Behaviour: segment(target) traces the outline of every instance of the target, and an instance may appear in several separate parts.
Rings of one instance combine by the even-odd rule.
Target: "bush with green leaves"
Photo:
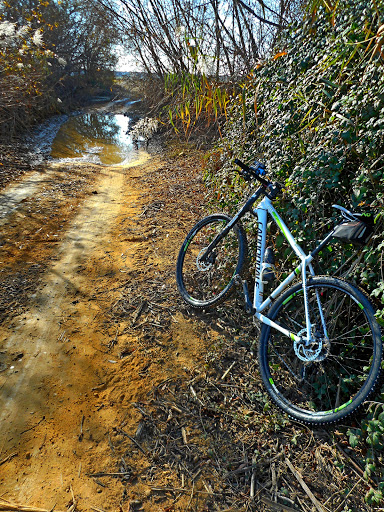
[[[320,9],[300,26],[293,27],[282,36],[276,54],[242,84],[242,93],[232,99],[232,109],[225,127],[225,135],[218,143],[207,163],[206,182],[211,191],[213,208],[233,212],[238,208],[244,185],[234,170],[234,157],[249,163],[258,160],[266,163],[269,177],[284,184],[286,193],[276,204],[295,236],[308,250],[329,231],[340,217],[331,204],[339,204],[348,208],[375,213],[375,233],[368,245],[356,254],[353,246],[333,243],[320,254],[322,272],[339,274],[340,265],[350,258],[347,268],[352,266],[348,277],[364,288],[376,304],[378,320],[384,325],[384,279],[382,270],[384,243],[382,212],[384,200],[384,0],[341,0],[332,12]],[[364,475],[369,489],[365,500],[372,505],[383,503],[384,489],[383,455],[384,451],[384,394],[358,427],[349,431],[349,441],[365,470]],[[291,257],[281,249],[282,240],[270,230],[269,241],[285,259]]]
[[[361,423],[360,428],[352,428],[348,430],[349,442],[351,447],[355,449],[355,452],[360,459],[360,463],[364,466],[363,478],[371,485],[366,495],[366,502],[372,505],[382,503],[384,496],[384,405],[380,403],[373,403],[368,415]]]
[[[307,239],[309,249],[326,233],[339,217],[331,205],[336,204],[377,214],[375,235],[362,253],[350,276],[363,286],[372,297],[383,303],[384,287],[381,265],[384,246],[383,225],[381,218],[384,196],[384,1],[346,0],[339,2],[337,11],[327,12],[325,8],[308,17],[302,25],[293,27],[282,36],[274,57],[256,70],[242,85],[242,93],[234,98],[224,137],[209,161],[206,180],[220,206],[233,211],[237,206],[241,185],[233,172],[233,158],[237,157],[249,163],[258,159],[266,163],[269,176],[285,185],[287,193],[278,205],[289,227],[299,240]],[[330,249],[322,255],[327,273],[336,271],[340,264],[354,254],[354,247],[346,245],[340,252]],[[380,307],[377,317],[384,318],[384,306]]]

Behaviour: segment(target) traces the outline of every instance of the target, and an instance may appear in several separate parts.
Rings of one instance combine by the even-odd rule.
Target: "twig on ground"
[[[22,431],[20,435],[21,435],[27,432],[36,428],[41,423],[45,420],[45,416],[43,416],[36,424],[29,428],[23,431]]]
[[[7,462],[19,454],[16,452],[15,452],[11,454],[6,457],[2,460],[0,462],[0,466]]]
[[[280,512],[298,512],[298,510],[296,507],[295,509],[286,505],[280,503],[274,502],[268,498],[266,497],[261,497],[260,501],[272,509],[277,511]]]
[[[80,433],[77,440],[82,441],[83,437],[83,427],[85,419],[85,417],[83,414],[82,417],[80,428]]]
[[[188,504],[186,508],[186,510],[188,510],[193,499],[194,493],[194,482],[192,482],[192,488],[190,498]]]
[[[256,477],[256,470],[255,466],[256,462],[256,457],[253,457],[252,460],[252,473],[251,477],[250,494],[250,498],[253,499],[254,499],[255,495]]]
[[[147,301],[145,300],[144,299],[136,310],[134,314],[132,319],[131,326],[134,326],[147,304]]]
[[[116,432],[119,433],[124,436],[129,438],[137,447],[144,455],[147,455],[147,452],[142,447],[134,438],[129,435],[124,431],[121,429],[116,429]]]
[[[36,507],[29,506],[25,506],[8,502],[2,499],[0,499],[0,511],[9,512],[13,512],[11,511],[18,512],[50,512],[49,510]],[[54,511],[57,512],[59,511]]]
[[[224,373],[221,378],[221,380],[224,380],[225,378],[229,373],[232,369],[236,363],[236,361],[234,361],[230,366]]]
[[[218,493],[206,491],[201,491],[188,488],[165,487],[161,487],[159,486],[157,487],[151,487],[151,491],[158,492],[174,492],[191,493],[193,490],[193,493],[198,494],[217,496],[220,496],[224,494],[229,494],[224,492]]]
[[[101,477],[107,476],[116,477],[126,476],[131,474],[131,472],[99,472],[97,473],[88,473],[86,474],[87,476],[96,478]]]
[[[70,507],[68,508],[67,512],[74,512],[76,509],[77,503],[73,492],[72,485],[70,485],[70,489],[72,497],[72,503]]]
[[[114,347],[117,343],[117,339],[119,335],[119,329],[117,326],[116,333],[114,339],[109,342],[108,347],[110,349]]]
[[[204,406],[204,404],[199,398],[196,393],[196,392],[192,386],[191,384],[190,386],[190,390],[193,396],[200,404]]]
[[[362,481],[366,482],[366,481],[363,476],[364,472],[362,468],[352,459],[338,443],[336,443],[335,447],[344,455],[353,467],[354,468],[352,468],[355,473]],[[376,485],[374,481],[369,477],[368,476],[368,481],[371,485],[375,486]]]
[[[286,458],[285,461],[288,467],[291,471],[300,484],[303,489],[314,505],[318,511],[319,512],[325,512],[318,500],[316,498],[311,491],[299,473],[294,467],[288,458]]]

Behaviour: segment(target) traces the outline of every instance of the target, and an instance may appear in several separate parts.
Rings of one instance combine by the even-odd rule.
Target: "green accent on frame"
[[[280,229],[284,236],[287,238],[287,236],[283,227],[278,217],[277,218],[277,214],[273,212],[272,214]]]

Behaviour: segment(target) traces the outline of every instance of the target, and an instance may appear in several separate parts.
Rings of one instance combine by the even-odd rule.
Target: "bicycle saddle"
[[[363,221],[368,223],[373,223],[373,217],[374,219],[373,213],[366,213],[352,212],[343,207],[335,204],[331,206],[336,209],[340,210],[341,214],[346,220],[353,221]]]

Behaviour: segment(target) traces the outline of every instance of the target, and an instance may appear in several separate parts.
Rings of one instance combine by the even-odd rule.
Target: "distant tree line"
[[[0,5],[0,134],[4,137],[15,134],[37,121],[67,105],[80,100],[94,91],[111,83],[112,73],[116,63],[115,46],[118,35],[110,13],[90,0],[1,0]]]
[[[192,86],[188,76],[202,77],[196,93],[204,98],[195,109],[198,117],[207,107],[215,112],[227,101],[214,84],[214,99],[205,94],[206,86],[205,80],[237,79],[246,75],[258,66],[278,43],[279,34],[289,23],[302,15],[301,0],[196,0],[0,0],[0,135],[9,136],[72,103],[111,83],[117,59],[116,48],[121,41],[149,75],[160,79],[160,88],[173,103],[179,104],[179,94]],[[185,104],[182,111],[174,110],[175,119],[187,113],[188,127],[194,124],[189,119],[189,105]]]
[[[304,5],[303,0],[96,0],[96,4],[112,16],[123,40],[126,50],[136,61],[149,78],[142,89],[146,101],[152,105],[152,111],[177,132],[187,139],[193,134],[201,133],[208,140],[217,133],[226,118],[233,92],[238,90],[242,80],[260,66],[278,48],[281,32],[294,21],[303,19]]]

